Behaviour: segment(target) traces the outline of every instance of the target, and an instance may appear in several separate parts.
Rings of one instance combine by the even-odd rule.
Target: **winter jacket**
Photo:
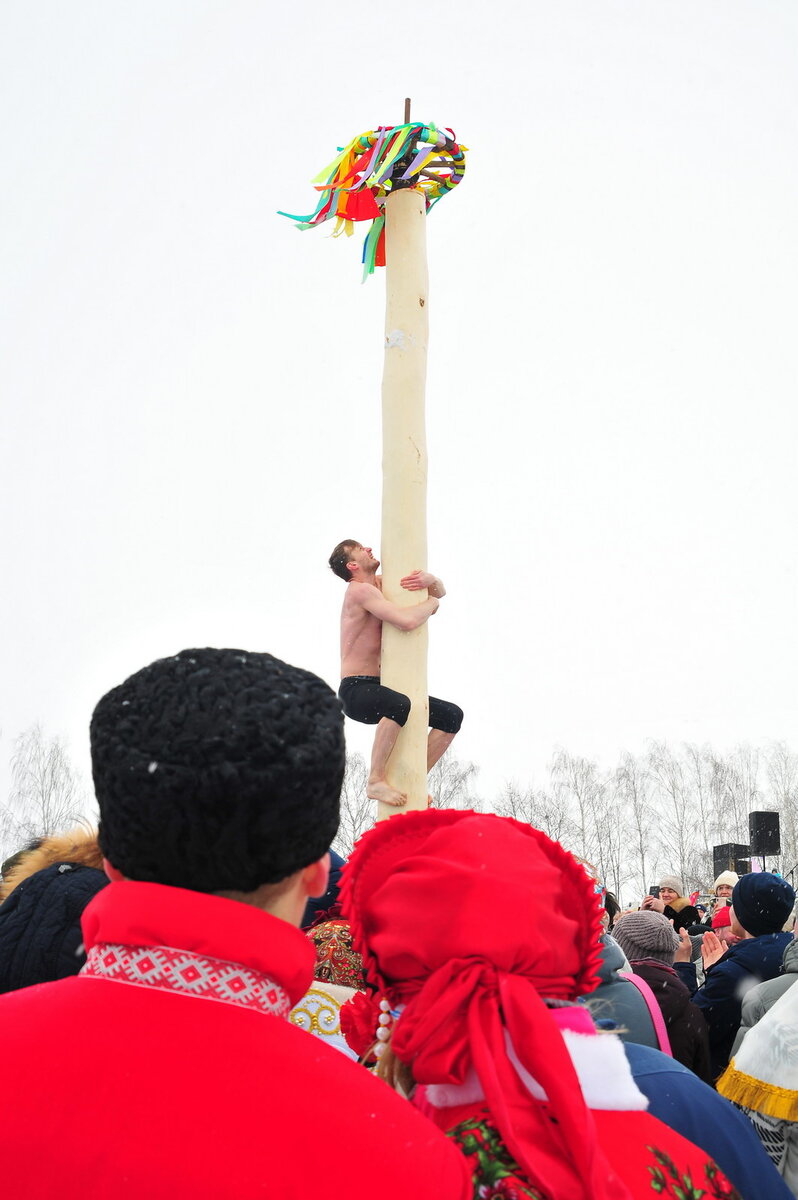
[[[673,1057],[707,1083],[711,1082],[708,1032],[703,1013],[690,1001],[690,993],[674,969],[657,960],[648,959],[632,963],[633,971],[649,985],[662,1011],[672,1051]]]
[[[747,1030],[754,1026],[798,978],[798,941],[794,936],[785,949],[782,962],[782,974],[758,985],[750,990],[743,999],[740,1026],[732,1050],[732,1056],[736,1054]]]
[[[624,1042],[631,1041],[656,1048],[659,1044],[653,1022],[645,1000],[635,985],[619,976],[619,972],[632,970],[619,944],[607,933],[601,938],[602,954],[599,971],[600,985],[585,998],[593,1018],[600,1027],[610,1026]]]
[[[69,863],[59,863],[38,871],[19,883],[0,907],[0,994],[77,974],[85,962],[80,922],[83,911],[91,899],[109,883],[104,871]]]
[[[327,891],[320,897],[310,899],[307,903],[301,925],[303,929],[309,928],[320,913],[326,913],[337,901],[340,888],[341,873],[346,861],[331,849],[329,852],[330,856],[330,870]]]
[[[674,963],[674,968],[691,993],[693,1002],[703,1013],[707,1023],[709,1035],[712,1078],[716,1079],[728,1063],[736,1033],[740,1023],[742,999],[746,992],[764,980],[770,980],[779,974],[785,948],[793,938],[789,933],[772,933],[741,941],[730,948],[706,973],[706,982],[696,990],[694,963]]]
[[[790,1200],[791,1193],[769,1158],[749,1121],[730,1103],[675,1060],[649,1047],[627,1042],[624,1048],[636,1084],[649,1100],[648,1112],[709,1153],[737,1188],[744,1200]]]
[[[103,856],[98,844],[96,830],[76,829],[67,833],[44,836],[35,848],[21,852],[17,861],[0,882],[0,902],[5,902],[19,884],[35,873],[55,864],[71,863],[103,870]]]
[[[125,881],[108,884],[85,909],[82,925],[88,960],[80,975],[0,997],[0,1062],[14,1101],[4,1104],[0,1131],[3,1195],[31,1200],[111,1200],[294,1200],[345,1195],[352,1200],[464,1200],[474,1194],[465,1162],[452,1145],[382,1081],[284,1019],[311,984],[315,956],[310,940],[290,924],[243,902],[156,884]],[[336,1184],[335,1156],[325,1132],[309,1128],[309,1111],[321,1097],[335,1105],[335,1143],[354,1155],[354,1164]],[[78,1040],[92,1061],[82,1070],[56,1060],[57,1053]]]
[[[698,923],[700,918],[697,909],[693,906],[683,897],[679,897],[670,905],[666,905],[663,911],[666,918],[673,921],[675,930],[678,931],[691,925]]]

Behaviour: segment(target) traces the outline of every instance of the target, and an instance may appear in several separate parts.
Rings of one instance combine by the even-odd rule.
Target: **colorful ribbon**
[[[279,215],[295,220],[303,231],[333,218],[337,221],[332,236],[352,235],[354,222],[370,220],[371,224],[363,245],[364,280],[378,266],[385,266],[385,240],[382,204],[393,189],[402,186],[411,186],[423,194],[427,212],[464,177],[466,148],[458,144],[451,129],[440,130],[433,124],[408,123],[394,127],[382,127],[355,137],[312,181],[321,196],[315,212],[302,216],[280,211]]]

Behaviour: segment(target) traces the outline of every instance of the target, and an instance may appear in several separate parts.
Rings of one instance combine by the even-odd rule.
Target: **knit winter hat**
[[[682,880],[678,877],[674,875],[663,875],[658,883],[660,888],[664,887],[672,889],[677,892],[678,897],[684,896],[684,886]]]
[[[106,857],[126,877],[211,893],[226,890],[252,891],[263,884],[278,882],[323,856],[337,830],[345,748],[341,705],[331,688],[316,676],[267,654],[230,649],[196,649],[154,662],[108,693],[95,708],[90,729],[94,783],[101,816],[99,842]]]
[[[727,870],[720,873],[713,883],[711,891],[716,892],[719,886],[728,886],[735,887],[739,880],[739,876],[735,871]]]
[[[613,935],[631,963],[648,958],[655,959],[671,966],[680,941],[670,922],[663,914],[647,909],[626,914],[616,924],[613,930]]]
[[[755,937],[780,931],[792,911],[796,898],[794,889],[782,878],[769,872],[744,874],[736,885],[732,894],[732,905],[736,918],[744,930]]]

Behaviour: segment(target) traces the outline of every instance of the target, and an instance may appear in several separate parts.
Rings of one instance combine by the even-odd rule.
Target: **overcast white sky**
[[[1,783],[14,736],[36,720],[63,737],[88,776],[87,721],[99,696],[149,660],[193,644],[267,649],[337,682],[338,618],[343,586],[325,566],[332,544],[348,535],[379,546],[383,273],[360,285],[360,232],[350,241],[297,231],[274,211],[312,211],[311,179],[355,133],[401,119],[405,94],[418,118],[451,126],[470,151],[466,181],[429,216],[431,334],[428,391],[430,564],[450,591],[431,627],[430,688],[467,710],[456,754],[480,764],[486,788],[539,775],[557,743],[611,765],[620,749],[641,750],[647,737],[716,742],[796,740],[796,281],[798,277],[798,9],[793,0],[562,0],[456,4],[434,0],[351,11],[313,0],[300,6],[165,0],[6,1],[0,10],[2,385]],[[353,747],[366,748],[371,733],[351,726]]]

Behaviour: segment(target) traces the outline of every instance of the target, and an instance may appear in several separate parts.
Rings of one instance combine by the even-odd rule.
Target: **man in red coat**
[[[314,949],[298,928],[308,897],[324,892],[344,764],[343,717],[337,698],[319,678],[264,654],[205,649],[183,652],[140,671],[100,700],[91,722],[93,775],[101,816],[100,841],[112,882],[86,907],[82,924],[88,961],[78,976],[0,996],[0,1055],[6,1085],[0,1127],[3,1192],[30,1199],[105,1197],[306,1200],[307,1196],[462,1199],[472,1194],[466,1162],[434,1127],[380,1081],[284,1019],[313,980]]]

